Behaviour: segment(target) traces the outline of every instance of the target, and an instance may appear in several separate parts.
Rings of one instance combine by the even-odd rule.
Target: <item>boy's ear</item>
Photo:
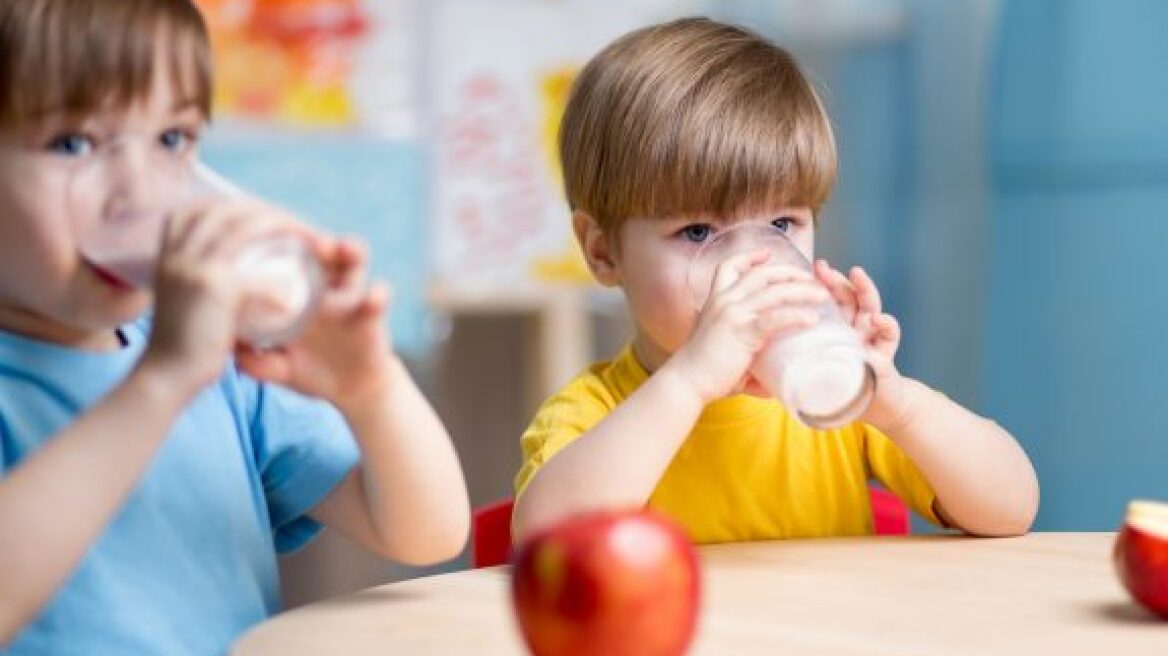
[[[598,282],[605,287],[611,287],[620,283],[619,271],[616,265],[615,250],[608,236],[601,228],[597,221],[585,212],[577,211],[573,213],[573,226],[577,239],[589,268]]]

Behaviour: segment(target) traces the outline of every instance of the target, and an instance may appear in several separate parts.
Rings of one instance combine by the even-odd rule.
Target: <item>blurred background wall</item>
[[[1104,2],[1008,2],[1000,20],[992,70],[989,143],[993,177],[993,204],[986,230],[990,237],[988,303],[984,317],[983,406],[1022,436],[1039,469],[1044,489],[1040,527],[1054,529],[1112,529],[1131,497],[1164,498],[1168,493],[1168,437],[1164,429],[1165,370],[1168,354],[1163,342],[1168,303],[1163,272],[1168,242],[1168,79],[1162,65],[1168,58],[1168,45],[1158,28],[1168,22],[1168,4],[1147,0]]]
[[[391,324],[395,342],[452,428],[476,505],[506,497],[519,460],[518,437],[538,402],[590,359],[610,356],[629,335],[618,298],[590,287],[573,252],[551,141],[571,72],[612,37],[649,22],[698,12],[752,26],[795,52],[821,89],[837,127],[842,169],[837,193],[823,215],[819,247],[833,262],[867,266],[904,328],[900,367],[1013,430],[1034,458],[1044,487],[1039,529],[1114,528],[1129,497],[1168,497],[1168,449],[1158,410],[1168,352],[1157,339],[1168,312],[1159,280],[1168,190],[1168,45],[1156,31],[1168,21],[1168,4],[1149,0],[198,0],[213,19],[220,83],[218,120],[204,147],[205,158],[228,177],[327,228],[364,235],[374,249],[374,270],[396,289]],[[293,604],[416,573],[363,557],[331,535],[285,561],[286,597]]]

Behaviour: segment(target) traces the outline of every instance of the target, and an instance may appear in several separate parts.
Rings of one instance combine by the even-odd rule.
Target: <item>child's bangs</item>
[[[212,98],[209,48],[204,24],[196,7],[188,0],[120,0],[116,2],[96,2],[81,0],[21,0],[25,8],[0,10],[0,89],[4,95],[0,110],[5,122],[16,123],[35,121],[56,113],[84,113],[111,107],[125,107],[150,96],[157,66],[169,66],[170,80],[176,85],[179,103],[194,102],[209,119]]]
[[[647,167],[643,189],[654,190],[645,199],[647,205],[630,214],[651,217],[714,217],[733,220],[786,207],[809,207],[816,211],[828,198],[836,178],[836,160],[834,138],[826,116],[813,96],[806,99],[810,106],[798,108],[782,107],[791,100],[776,97],[767,102],[748,103],[680,117],[675,133],[668,135],[648,151],[662,154]]]

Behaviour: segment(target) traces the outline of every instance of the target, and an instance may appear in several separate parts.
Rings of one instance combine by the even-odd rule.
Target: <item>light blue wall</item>
[[[913,173],[908,194],[908,211],[911,216],[898,253],[910,262],[906,294],[914,302],[905,324],[905,344],[911,344],[902,361],[903,368],[977,411],[984,410],[979,377],[981,358],[981,319],[984,308],[985,241],[988,217],[984,117],[988,57],[996,3],[991,0],[911,0],[907,3],[912,21],[912,145]]]
[[[1120,522],[1125,502],[1136,496],[1168,498],[1168,435],[1164,411],[1168,404],[1168,283],[1168,72],[1168,41],[1162,33],[1168,22],[1168,4],[1158,0],[1020,0],[1004,5],[994,69],[992,133],[994,206],[991,233],[984,392],[988,408],[1020,437],[1034,457],[1044,489],[1038,526],[1045,529],[1112,529]]]

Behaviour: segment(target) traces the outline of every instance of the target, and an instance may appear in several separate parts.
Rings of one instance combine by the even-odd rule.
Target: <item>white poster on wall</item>
[[[586,61],[618,36],[647,24],[692,12],[698,3],[673,0],[436,0],[428,10],[426,79],[433,176],[430,216],[431,259],[436,285],[453,292],[490,294],[541,283],[585,280],[570,231],[570,219],[562,191],[556,142],[559,120],[573,76]]]

